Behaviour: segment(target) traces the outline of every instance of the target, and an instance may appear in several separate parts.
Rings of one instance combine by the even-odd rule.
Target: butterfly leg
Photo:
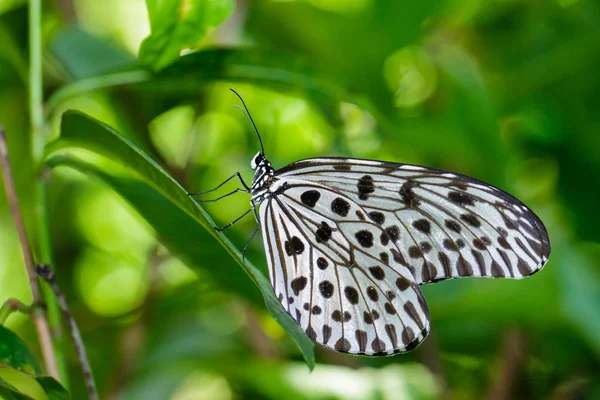
[[[233,225],[244,217],[251,212],[254,208],[251,208],[245,212],[240,216],[230,223],[221,228],[217,227],[213,227],[216,228],[214,229],[220,232]]]
[[[236,177],[240,180],[241,184],[244,186],[245,190],[239,189],[229,194],[232,194],[239,191],[244,192],[250,192],[250,188],[245,182],[241,176],[239,172],[236,172],[216,187],[215,188],[204,191],[192,193],[188,193],[189,196],[194,196],[206,194],[217,190],[220,188],[232,179]]]
[[[215,199],[194,199],[199,203],[204,203],[215,202],[227,197],[233,194],[240,192],[244,193],[248,193],[247,191],[243,189],[238,188],[230,192]],[[197,194],[191,194],[191,196],[195,196]]]
[[[245,255],[248,248],[250,244],[254,238],[260,227],[261,226],[257,226],[253,232],[251,236],[245,245],[243,249],[242,255],[243,260],[245,260]]]

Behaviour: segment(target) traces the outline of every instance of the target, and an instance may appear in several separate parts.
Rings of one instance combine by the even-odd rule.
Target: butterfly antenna
[[[245,103],[241,96],[233,89],[229,89],[239,98],[242,103],[244,107],[245,112],[251,123],[258,137],[261,147],[261,153],[264,157],[265,153],[263,143],[261,137],[257,128],[253,120]]]

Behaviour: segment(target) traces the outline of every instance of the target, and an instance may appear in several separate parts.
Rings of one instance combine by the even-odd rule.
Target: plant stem
[[[8,151],[4,129],[0,125],[0,160],[7,198],[20,240],[33,297],[33,304],[40,304],[42,300],[39,283],[37,277],[31,249],[20,210],[8,156]],[[37,331],[44,360],[48,373],[59,380],[59,377],[51,335],[46,315],[43,309],[37,308],[31,316]]]
[[[69,327],[71,335],[87,386],[89,397],[92,400],[97,400],[99,399],[93,375],[80,332],[73,316],[69,310],[64,294],[61,291],[55,279],[55,275],[48,264],[36,266],[36,273],[49,284],[63,312],[66,321]]]
[[[46,139],[46,125],[44,115],[42,61],[42,36],[41,32],[42,20],[42,0],[30,0],[28,20],[29,32],[29,101],[31,136],[31,149],[33,168],[37,175],[34,191],[35,197],[36,244],[37,256],[44,262],[52,263],[51,249],[46,196],[46,185],[44,176],[40,168],[42,164]],[[48,285],[42,284],[40,298],[44,299],[46,307],[46,318],[50,325],[53,339],[54,352],[52,370],[58,369],[60,377],[54,376],[68,386],[68,375],[64,352],[60,350],[64,347],[59,307]],[[52,369],[47,365],[49,374]]]
[[[3,325],[11,314],[16,311],[19,311],[25,314],[31,314],[31,309],[17,299],[13,298],[8,298],[5,302],[0,309],[0,325]]]

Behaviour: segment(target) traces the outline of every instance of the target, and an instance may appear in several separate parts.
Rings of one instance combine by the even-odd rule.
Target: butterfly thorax
[[[251,166],[255,171],[255,172],[251,187],[251,193],[259,204],[262,200],[262,196],[260,196],[261,192],[266,191],[274,179],[274,170],[272,167],[270,162],[260,152],[252,159]]]

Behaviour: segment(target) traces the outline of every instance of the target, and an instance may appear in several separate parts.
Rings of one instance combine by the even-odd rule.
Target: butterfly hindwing
[[[411,350],[424,339],[429,329],[429,313],[423,296],[407,264],[400,254],[396,245],[381,226],[367,217],[365,209],[355,202],[326,187],[297,179],[283,179],[277,184],[283,190],[271,189],[279,194],[270,198],[261,205],[260,214],[271,280],[276,294],[287,311],[313,340],[337,351],[368,355],[389,354]]]
[[[536,215],[518,200],[500,189],[468,177],[440,170],[408,165],[365,160],[326,158],[319,158],[296,162],[276,172],[278,179],[301,179],[309,183],[326,186],[346,199],[356,202],[364,211],[368,219],[381,226],[396,244],[399,258],[412,270],[417,283],[422,284],[450,278],[474,276],[519,278],[530,275],[542,268],[548,258],[550,249],[548,236],[544,226]]]

